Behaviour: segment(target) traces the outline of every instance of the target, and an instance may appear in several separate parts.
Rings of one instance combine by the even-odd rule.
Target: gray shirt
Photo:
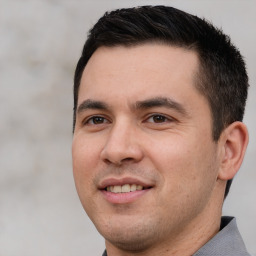
[[[221,228],[219,232],[201,248],[192,256],[250,256],[250,255],[247,251],[245,245],[239,232],[237,226],[236,221],[234,217],[222,217],[221,222]],[[102,256],[107,256],[106,250]]]
[[[250,256],[250,255],[247,251],[245,245],[237,227],[236,220],[234,217],[222,217],[221,222],[221,228],[219,232],[209,241],[192,256]]]

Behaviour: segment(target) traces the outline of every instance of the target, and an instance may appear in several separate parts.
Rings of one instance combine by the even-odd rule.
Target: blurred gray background
[[[80,205],[73,181],[71,162],[72,122],[72,82],[74,69],[86,37],[87,31],[106,10],[145,4],[161,4],[170,5],[208,19],[229,34],[246,59],[251,85],[245,118],[250,134],[250,142],[243,165],[232,186],[230,194],[225,203],[223,214],[236,216],[240,230],[251,253],[256,255],[256,137],[256,16],[256,0],[210,0],[145,1],[123,0],[67,1],[63,0],[0,0],[0,169],[0,256],[64,256],[101,255],[104,248],[104,242],[93,226]]]

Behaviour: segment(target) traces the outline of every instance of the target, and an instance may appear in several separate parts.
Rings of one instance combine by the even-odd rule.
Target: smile
[[[132,203],[138,200],[145,195],[149,193],[153,190],[155,183],[151,181],[141,178],[131,177],[125,176],[127,177],[108,177],[104,179],[99,183],[98,188],[102,195],[105,200],[112,204],[123,204]]]
[[[130,184],[127,184],[123,185],[107,186],[105,189],[106,191],[114,193],[127,193],[135,191],[139,191],[144,189],[142,185]]]

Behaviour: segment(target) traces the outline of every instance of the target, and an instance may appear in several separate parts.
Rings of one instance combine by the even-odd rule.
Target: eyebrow
[[[89,99],[88,99],[84,101],[78,106],[77,110],[77,114],[78,114],[86,110],[90,109],[107,110],[109,109],[107,105],[106,103],[105,105],[105,103],[101,101],[97,101]]]
[[[174,100],[170,98],[164,97],[155,97],[153,98],[148,99],[141,101],[137,101],[132,107],[132,109],[137,110],[148,109],[156,107],[164,107],[176,110],[176,111],[185,116],[188,116],[188,112],[186,110],[183,106],[183,105]],[[80,104],[77,109],[77,114],[78,114],[89,109],[93,109],[102,110],[108,111],[110,108],[107,104],[101,101],[94,100],[90,99],[87,99]]]
[[[145,100],[136,102],[135,107],[135,109],[147,109],[155,107],[164,107],[176,110],[176,111],[185,116],[188,116],[188,112],[186,110],[183,105],[174,100],[170,98],[164,97],[154,97],[156,98],[152,98]]]

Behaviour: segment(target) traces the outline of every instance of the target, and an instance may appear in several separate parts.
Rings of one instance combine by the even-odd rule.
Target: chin
[[[114,233],[105,236],[106,241],[107,241],[113,245],[121,250],[133,252],[137,252],[144,251],[148,250],[154,243],[154,240],[157,240],[155,235],[152,231],[151,235],[149,234],[134,232],[131,234],[127,233],[130,231],[125,231],[127,232],[120,232],[113,234]]]
[[[134,220],[127,222],[122,220],[122,225],[118,225],[118,223],[109,222],[108,225],[101,226],[98,230],[105,239],[107,243],[109,243],[122,250],[134,252],[144,251],[148,249],[153,245],[155,241],[160,240],[161,234],[156,232],[157,230],[153,224],[143,218],[136,222]],[[159,230],[159,225],[158,228]]]

